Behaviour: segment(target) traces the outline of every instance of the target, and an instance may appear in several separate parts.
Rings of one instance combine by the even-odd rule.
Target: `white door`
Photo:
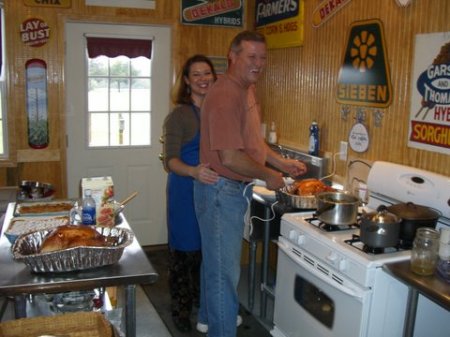
[[[162,131],[163,121],[169,110],[169,96],[171,76],[170,54],[171,32],[169,27],[79,23],[66,23],[66,45],[65,68],[67,129],[67,167],[68,197],[73,198],[80,198],[80,182],[83,177],[109,176],[113,178],[116,200],[122,200],[136,190],[139,195],[126,206],[125,214],[141,245],[167,244],[165,193],[166,175],[159,157],[162,147],[159,141]],[[103,146],[95,147],[89,146],[89,129],[87,87],[87,57],[85,36],[97,36],[95,37],[152,39],[152,48],[150,90],[149,144],[142,146]],[[90,120],[93,128],[104,129],[104,124]],[[142,137],[138,133],[137,138]]]

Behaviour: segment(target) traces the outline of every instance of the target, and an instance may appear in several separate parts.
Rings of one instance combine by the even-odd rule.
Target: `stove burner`
[[[353,247],[365,253],[373,255],[377,255],[387,253],[397,252],[403,250],[407,250],[410,248],[403,247],[399,242],[396,246],[392,247],[371,247],[365,244],[361,241],[360,236],[356,234],[352,234],[352,238],[350,239],[344,240],[344,242]]]
[[[313,215],[313,216],[303,219],[312,225],[319,228],[320,229],[327,232],[332,232],[346,230],[352,229],[359,228],[359,225],[357,223],[348,225],[334,225],[328,224],[318,219],[317,216]]]
[[[380,254],[384,253],[384,248],[380,247],[371,247],[365,244],[364,245],[362,250],[364,251],[364,252],[376,255],[376,254]]]

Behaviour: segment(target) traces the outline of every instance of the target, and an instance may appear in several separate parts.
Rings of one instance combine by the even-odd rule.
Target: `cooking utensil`
[[[320,221],[330,225],[350,225],[356,223],[359,203],[359,199],[356,197],[346,192],[322,192],[317,195],[317,209],[315,214]]]
[[[317,208],[317,200],[315,195],[308,195],[304,196],[292,194],[288,187],[284,187],[275,192],[277,200],[286,205],[290,207],[301,209],[313,209]]]
[[[133,199],[139,194],[137,193],[139,192],[135,191],[122,201],[120,203],[121,205],[125,205],[126,204]]]
[[[399,236],[401,240],[412,242],[416,234],[416,230],[420,227],[426,227],[435,228],[439,217],[441,215],[439,211],[433,209],[422,205],[415,204],[411,202],[396,204],[387,207],[388,211],[396,215],[402,219]]]
[[[399,237],[401,218],[392,213],[388,212],[387,207],[383,205],[378,207],[376,212],[367,213],[363,213],[361,217],[360,228],[360,238],[363,243],[372,248],[380,248],[393,247],[397,245]]]

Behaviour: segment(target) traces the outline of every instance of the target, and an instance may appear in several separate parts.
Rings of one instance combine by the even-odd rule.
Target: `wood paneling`
[[[450,156],[407,147],[410,89],[410,77],[415,35],[419,33],[450,31],[450,0],[414,0],[409,7],[401,8],[396,5],[394,0],[353,0],[321,27],[313,28],[310,23],[313,11],[319,0],[305,0],[305,32],[303,47],[269,50],[267,71],[258,86],[262,102],[265,123],[276,122],[280,143],[300,148],[307,148],[308,126],[314,118],[319,122],[321,129],[321,150],[327,153],[336,153],[339,148],[339,141],[347,139],[349,131],[354,122],[355,108],[347,121],[342,120],[340,112],[341,105],[337,103],[334,94],[348,27],[355,21],[376,18],[382,20],[386,36],[386,45],[393,86],[393,101],[390,107],[381,110],[384,115],[381,127],[375,128],[372,115],[368,112],[366,120],[371,138],[370,150],[362,154],[348,153],[353,156],[369,160],[385,160],[413,166],[450,176]],[[2,182],[7,179],[5,171],[18,180],[25,179],[47,181],[55,185],[59,196],[64,197],[66,193],[65,166],[65,98],[64,75],[64,59],[64,25],[66,21],[167,25],[172,28],[172,50],[173,78],[186,58],[195,53],[225,57],[230,40],[240,30],[235,28],[180,25],[180,1],[157,0],[156,10],[96,7],[86,7],[83,0],[72,0],[72,8],[66,9],[27,7],[20,1],[5,1],[6,23],[5,21],[8,85],[8,108],[12,162],[3,164],[12,166],[17,158],[24,162],[12,173],[11,169],[0,171]],[[48,63],[50,142],[48,149],[32,150],[28,147],[26,121],[24,67],[26,61],[31,58],[41,58]],[[47,44],[38,48],[29,47],[20,42],[19,31],[20,23],[31,17],[37,17],[47,22],[51,30],[51,38]],[[247,23],[253,23],[254,0],[246,2]],[[337,173],[344,176],[346,164],[338,161]]]
[[[266,72],[263,80],[258,85],[264,111],[264,121],[268,124],[273,120],[277,125],[280,143],[304,149],[308,146],[308,127],[313,119],[317,120],[321,128],[321,150],[330,153],[339,152],[339,141],[348,139],[348,134],[356,116],[354,107],[347,121],[342,120],[340,112],[341,105],[336,102],[335,93],[338,74],[342,61],[348,27],[355,21],[371,19],[378,19],[382,21],[385,33],[387,51],[393,89],[393,102],[387,109],[381,109],[383,116],[381,127],[375,127],[372,113],[367,108],[366,121],[370,136],[370,146],[367,152],[360,154],[349,151],[350,156],[371,160],[384,160],[412,166],[450,176],[450,156],[407,147],[411,77],[415,35],[421,33],[450,31],[450,0],[413,0],[412,5],[405,8],[398,7],[394,0],[379,0],[375,1],[353,0],[328,21],[318,28],[313,28],[310,23],[313,12],[319,1],[305,0],[305,32],[303,47],[270,50]],[[346,165],[338,161],[337,173],[344,176]]]
[[[174,78],[186,58],[196,53],[225,57],[229,42],[239,29],[204,26],[188,26],[179,24],[180,1],[158,1],[155,10],[85,6],[85,0],[72,0],[72,8],[31,7],[25,6],[22,1],[5,1],[5,16],[6,46],[8,77],[8,111],[10,126],[11,161],[0,165],[7,166],[19,164],[14,175],[17,181],[26,179],[50,182],[56,187],[58,196],[62,197],[66,195],[65,106],[64,65],[64,28],[67,21],[131,24],[166,25],[172,27],[172,61]],[[27,125],[25,99],[25,62],[32,58],[41,58],[47,63],[48,83],[49,131],[50,144],[46,149],[34,150],[27,145]],[[39,18],[47,23],[51,30],[49,42],[41,47],[35,48],[27,46],[20,41],[19,29],[22,22],[31,17]],[[0,182],[6,179],[6,170],[1,172]]]

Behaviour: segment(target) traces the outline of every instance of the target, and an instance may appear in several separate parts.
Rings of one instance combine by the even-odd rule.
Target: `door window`
[[[143,48],[140,40],[115,39],[96,39],[95,43],[88,39],[88,72],[87,77],[88,83],[87,87],[88,93],[88,136],[90,148],[102,147],[151,146],[151,141],[151,60],[150,56],[151,50],[151,40]],[[99,48],[104,40],[106,48]]]

